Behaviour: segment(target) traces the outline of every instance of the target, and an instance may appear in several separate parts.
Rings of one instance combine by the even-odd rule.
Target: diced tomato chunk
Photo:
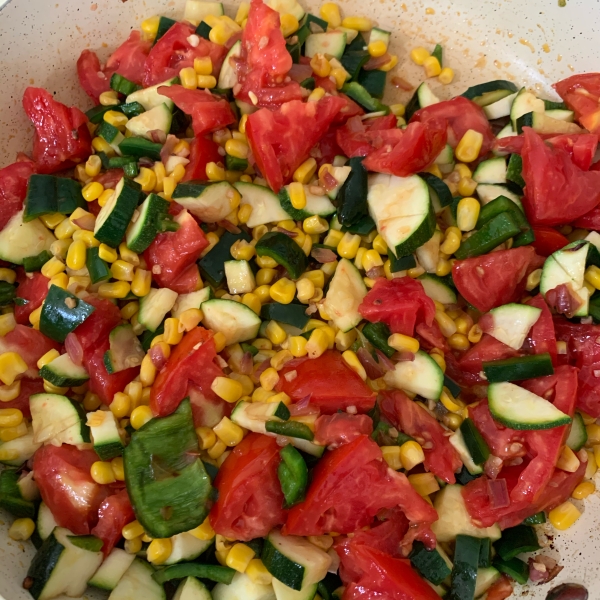
[[[41,306],[48,292],[50,280],[39,272],[30,273],[29,277],[21,267],[17,271],[17,280],[18,284],[17,291],[17,297],[26,301],[26,304],[15,304],[15,310],[14,312],[17,323],[24,325],[29,325],[29,317],[31,313]]]
[[[36,164],[29,160],[14,163],[0,170],[0,230],[4,229],[9,220],[23,208],[23,204],[27,191],[28,182],[31,175],[36,172]]]

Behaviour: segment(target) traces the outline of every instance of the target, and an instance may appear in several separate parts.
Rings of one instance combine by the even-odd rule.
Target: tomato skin
[[[28,182],[31,175],[37,171],[34,161],[20,161],[12,164],[0,170],[0,231],[4,228],[10,219],[23,208],[23,202],[26,195]]]
[[[16,304],[14,312],[17,323],[24,325],[29,325],[29,317],[32,312],[41,306],[48,292],[48,284],[51,281],[39,272],[31,273],[32,277],[28,277],[22,268],[17,268],[17,280],[18,284],[17,291],[17,297],[27,300],[27,304],[21,305]]]
[[[94,348],[108,338],[109,332],[122,322],[121,315],[118,307],[107,299],[104,299],[91,295],[86,298],[86,302],[94,306],[95,310],[85,321],[74,330],[75,334],[83,349],[84,353],[93,351]]]
[[[242,51],[240,59],[236,61],[237,74],[240,87],[235,93],[236,97],[248,103],[255,103],[258,106],[274,109],[286,102],[303,99],[303,90],[297,81],[284,82],[293,65],[291,56],[287,50],[286,43],[280,28],[280,18],[278,13],[259,0],[252,0],[247,22],[242,35]],[[254,95],[254,102],[250,94]]]
[[[202,252],[209,244],[203,232],[193,217],[188,212],[181,211],[176,219],[180,225],[178,231],[160,233],[144,253],[144,257],[150,270],[155,265],[160,266],[161,272],[152,275],[154,279],[160,287],[170,287],[184,272],[198,260]]]
[[[190,25],[183,22],[178,22],[169,29],[151,49],[145,61],[143,81],[143,86],[147,87],[161,83],[178,76],[181,68],[193,67],[194,59],[206,56],[210,56],[213,66],[213,74],[218,74],[227,50],[224,46],[215,44],[201,37],[197,47],[190,45],[188,39],[196,30]]]
[[[470,129],[480,132],[483,136],[483,143],[479,156],[485,156],[493,146],[495,138],[483,109],[471,101],[461,96],[459,96],[451,100],[441,102],[419,110],[413,115],[410,122],[421,122],[425,124],[430,120],[439,118],[446,119],[449,128],[448,135],[448,143],[454,148],[456,147],[466,132]]]
[[[224,375],[222,371],[214,362],[216,351],[212,332],[201,327],[197,327],[186,334],[181,341],[173,350],[166,364],[158,374],[152,388],[150,400],[150,406],[154,414],[158,416],[165,416],[173,412],[186,395],[190,380],[197,385],[206,397],[216,398],[210,387],[215,378]]]
[[[39,331],[23,325],[17,324],[14,329],[0,338],[0,353],[14,351],[21,355],[28,368],[23,377],[31,379],[36,379],[40,377],[37,362],[45,353],[53,349],[60,349],[60,345],[49,338]]]
[[[95,103],[99,103],[99,96],[104,92],[110,90],[110,78],[104,73],[99,59],[95,52],[85,48],[77,61],[77,73],[80,85],[85,92]]]
[[[187,158],[191,161],[185,166],[185,174],[182,181],[198,180],[203,181],[207,181],[206,166],[209,162],[220,162],[224,158],[218,153],[219,145],[211,139],[204,137],[195,137],[190,144],[190,156]]]
[[[91,534],[103,540],[104,544],[102,549],[105,559],[122,537],[122,528],[128,523],[134,520],[135,516],[126,490],[124,489],[110,496],[101,503],[98,512],[98,524],[91,530]]]
[[[547,139],[547,142],[556,148],[561,148],[567,152],[575,165],[585,171],[589,170],[595,155],[598,144],[598,136],[595,134],[564,134],[556,136]]]
[[[403,277],[390,280],[383,278],[377,279],[375,285],[367,294],[359,307],[360,314],[370,322],[385,322],[393,333],[399,333],[409,336],[414,336],[415,324],[423,322],[431,327],[435,316],[435,306],[433,302],[426,294],[421,283],[409,277]]]
[[[91,137],[87,127],[87,118],[79,109],[74,107],[70,108],[54,100],[51,94],[42,88],[27,87],[23,96],[23,106],[25,111],[35,128],[33,155],[34,160],[37,164],[37,170],[41,173],[52,173],[72,167],[75,163],[85,160],[91,153]]]
[[[280,462],[280,448],[275,438],[251,432],[232,451],[221,466],[213,484],[219,492],[218,498],[212,508],[209,516],[211,525],[216,532],[229,538],[246,541],[259,537],[265,537],[271,529],[285,522],[286,512],[283,508],[284,498],[276,471]]]
[[[364,434],[353,441],[325,454],[314,468],[312,480],[307,491],[305,500],[291,508],[282,533],[292,535],[321,535],[327,532],[351,533],[371,523],[376,514],[382,509],[400,507],[411,522],[420,525],[414,527],[420,537],[429,542],[431,538],[428,527],[437,517],[437,512],[415,492],[404,474],[395,472],[388,468],[376,443]]]
[[[519,352],[488,334],[484,333],[480,341],[467,350],[462,356],[459,361],[460,368],[465,371],[476,374],[480,373],[483,369],[483,362],[506,359],[518,356]]]
[[[529,273],[543,264],[543,260],[537,256],[534,249],[528,246],[495,252],[477,257],[456,261],[453,267],[452,276],[458,291],[467,301],[482,312],[487,312],[493,308],[512,302],[518,301],[526,285],[526,278]]]
[[[199,290],[202,286],[202,282],[199,269],[196,264],[191,264],[177,277],[168,285],[168,287],[179,294],[184,294]]]
[[[421,171],[430,166],[446,145],[447,137],[447,129],[445,120],[440,118],[431,118],[424,123],[418,122],[411,122],[403,132],[402,136],[396,144],[386,143],[380,148],[371,154],[363,161],[363,165],[367,170],[395,175],[399,177],[405,177]]]
[[[378,150],[386,143],[396,145],[404,137],[404,131],[397,128],[395,121],[396,117],[392,114],[386,116],[378,117],[364,121],[358,116],[349,117],[345,124],[336,130],[336,141],[347,157],[367,156]]]
[[[600,231],[600,208],[595,208],[576,220],[573,224],[574,227],[576,227],[598,231]]]
[[[315,443],[326,446],[331,450],[352,441],[361,435],[370,435],[373,431],[373,423],[370,417],[366,415],[352,415],[345,413],[336,413],[332,415],[323,415],[317,418],[315,422]]]
[[[537,254],[546,258],[569,243],[568,239],[562,234],[552,227],[537,226],[532,228],[535,236],[535,240],[532,244]]]
[[[424,440],[425,446],[433,446],[429,448],[424,448],[425,459],[424,464],[426,469],[445,481],[451,484],[455,483],[455,473],[460,470],[462,463],[458,454],[445,435],[445,431],[436,419],[430,415],[422,408],[399,390],[382,392],[379,406],[383,415],[394,425],[410,436]]]
[[[557,365],[557,350],[556,337],[552,315],[543,297],[539,294],[528,302],[528,304],[542,310],[540,317],[530,330],[528,338],[529,342],[530,350],[533,354],[541,354],[547,352],[550,354],[553,364]]]
[[[394,558],[378,550],[363,545],[356,548],[352,553],[352,559],[358,569],[362,570],[363,574],[358,581],[347,585],[342,596],[342,600],[376,600],[384,598],[388,600],[436,600],[440,597],[429,584],[419,576],[417,572],[413,569],[409,560],[402,558]]]
[[[109,488],[95,483],[90,474],[91,465],[100,459],[93,450],[78,450],[75,446],[63,445],[59,447],[47,445],[37,450],[34,456],[33,468],[35,480],[40,490],[41,497],[52,513],[59,526],[67,528],[76,535],[88,535],[98,520],[98,509],[103,500],[109,495]]]
[[[306,358],[298,358],[286,363],[280,373],[280,378],[276,387],[277,391],[283,391],[296,402],[310,395],[310,404],[320,409],[322,413],[332,414],[339,410],[344,410],[349,406],[355,406],[360,413],[364,413],[370,410],[375,405],[375,394],[365,383],[346,363],[339,352],[332,350],[328,350],[317,360]],[[296,370],[297,376],[291,381],[285,380],[285,373]]]
[[[600,128],[593,118],[598,111],[598,102],[600,99],[600,74],[596,73],[585,73],[571,76],[554,84],[553,86],[564,101],[571,110],[575,111],[577,120],[585,127],[589,130],[595,133],[599,132]],[[585,90],[586,94],[577,93],[578,88]],[[590,121],[585,117],[591,117]]]
[[[226,127],[237,120],[227,100],[215,96],[207,90],[198,89],[190,90],[178,85],[159,87],[159,93],[172,99],[178,108],[192,117],[192,125],[196,138]]]
[[[226,402],[218,397],[210,388],[211,381],[210,377],[218,376],[216,369],[220,368],[212,362],[208,369],[203,370],[206,376],[206,383],[201,387],[191,382],[188,383],[188,387],[185,395],[189,396],[191,405],[194,423],[194,427],[208,427],[213,428],[221,421],[223,417],[229,417],[232,411],[234,405]],[[214,376],[210,374],[214,370]],[[206,394],[202,391],[206,389]]]
[[[316,102],[305,103],[295,100],[284,104],[273,112],[263,108],[249,116],[246,125],[246,133],[255,162],[273,191],[278,192],[284,184],[290,181],[294,172],[309,156],[310,151],[325,133],[342,107],[346,105],[345,101],[339,97],[327,96]]]
[[[545,144],[541,137],[530,128],[524,128],[524,142],[522,154],[523,162],[522,176],[526,183],[525,194],[523,204],[531,225],[554,225],[567,224],[581,217],[596,207],[600,201],[600,171],[583,171],[575,165],[565,150],[559,147],[551,147]]]

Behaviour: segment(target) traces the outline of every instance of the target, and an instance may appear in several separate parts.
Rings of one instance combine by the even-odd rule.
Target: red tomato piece
[[[516,135],[514,136],[509,136],[501,139],[496,138],[493,143],[493,153],[502,156],[510,154],[521,154],[523,149],[524,139],[522,135]]]
[[[194,427],[210,427],[211,429],[219,423],[223,417],[229,417],[233,408],[233,405],[224,401],[217,396],[210,388],[211,381],[209,381],[210,371],[214,371],[215,376],[219,376],[223,373],[216,375],[217,365],[211,363],[208,370],[203,371],[207,376],[206,384],[202,387],[207,390],[205,394],[201,387],[190,382],[186,394],[190,399],[194,423]]]
[[[530,330],[528,338],[530,350],[534,354],[549,353],[555,365],[557,362],[557,351],[556,336],[551,312],[540,293],[528,302],[529,305],[541,309],[542,312],[539,318]]]
[[[443,428],[438,421],[417,404],[406,396],[402,391],[383,391],[381,395],[380,408],[384,416],[396,427],[418,440],[423,448],[425,456],[424,464],[426,469],[445,481],[451,484],[455,483],[455,473],[461,469],[462,462],[454,447],[450,444]]]
[[[90,295],[86,298],[86,302],[94,306],[95,310],[85,321],[74,330],[74,332],[85,354],[94,350],[94,348],[108,338],[109,332],[122,322],[119,308],[109,300]]]
[[[537,254],[546,258],[569,243],[569,240],[563,235],[555,229],[551,227],[537,226],[532,228],[535,236],[535,240],[532,244]],[[586,219],[585,215],[582,219]]]
[[[340,110],[345,105],[345,101],[339,97],[327,96],[316,102],[304,103],[297,100],[289,102],[272,112],[264,108],[248,116],[246,132],[252,153],[258,167],[273,191],[278,192],[282,186],[290,181],[294,172],[309,156],[310,151],[325,133]]]
[[[504,600],[512,595],[513,591],[513,584],[511,579],[507,576],[503,575],[497,582],[492,585],[487,592],[486,600]]]
[[[100,459],[93,450],[78,450],[75,446],[63,445],[59,447],[48,445],[40,448],[34,455],[33,467],[35,480],[39,488],[42,499],[52,513],[59,526],[67,528],[76,535],[84,535],[89,534],[98,521],[98,510],[102,502],[109,494],[109,488],[95,483],[90,474],[91,465]]]
[[[23,202],[26,195],[28,182],[31,175],[36,172],[36,166],[34,162],[30,161],[16,162],[0,170],[0,231],[4,228],[10,219],[23,208]]]
[[[574,227],[583,228],[598,231],[600,231],[600,208],[595,208],[576,220],[573,224]]]
[[[332,350],[328,350],[317,360],[306,358],[298,358],[286,363],[280,373],[280,377],[277,387],[277,391],[284,391],[295,403],[310,395],[310,404],[319,408],[324,414],[332,414],[339,410],[344,410],[350,406],[355,406],[360,413],[364,413],[370,410],[375,405],[375,394],[358,375],[346,363],[339,352]],[[296,377],[290,381],[285,378],[285,374],[291,371],[296,371]]]
[[[571,110],[575,111],[577,120],[588,130],[596,133],[600,131],[600,123],[598,122],[600,94],[600,74],[596,73],[577,74],[558,82],[553,86],[564,101]]]
[[[25,111],[35,128],[33,155],[38,171],[42,173],[52,173],[69,168],[86,159],[91,153],[91,137],[87,127],[87,118],[79,109],[74,107],[70,108],[56,101],[50,93],[41,88],[28,87],[23,96],[23,106]]]
[[[334,119],[333,124],[340,124],[345,123],[349,119],[355,116],[363,116],[365,113],[361,106],[344,94],[340,93],[336,90],[330,94],[335,95],[345,101],[346,104],[340,109],[337,115]],[[327,80],[331,81],[328,77]]]
[[[178,76],[181,69],[188,67],[193,67],[194,59],[209,56],[213,66],[213,74],[218,74],[227,50],[224,46],[215,44],[201,37],[197,46],[192,46],[188,40],[191,35],[195,33],[195,29],[190,24],[183,22],[178,22],[169,29],[151,49],[145,61],[143,83],[144,87],[156,85]]]
[[[510,347],[485,332],[480,341],[474,345],[462,355],[459,361],[460,368],[471,373],[478,374],[483,370],[483,362],[506,359],[518,356],[519,352]]]
[[[559,147],[551,147],[544,143],[541,137],[530,128],[524,128],[524,142],[522,154],[523,166],[522,176],[526,183],[525,194],[523,204],[531,225],[556,225],[569,223],[581,217],[596,207],[600,201],[600,171],[583,171],[575,165],[565,150]]]
[[[347,585],[342,596],[342,600],[376,600],[385,598],[385,600],[436,600],[440,597],[431,586],[413,569],[409,560],[404,558],[394,558],[378,550],[365,545],[355,547],[347,559],[352,561],[354,568],[362,572],[360,579]]]
[[[116,169],[110,169],[96,176],[93,180],[102,184],[105,189],[115,189],[120,180],[124,177],[123,169]]]
[[[197,89],[191,90],[178,85],[160,87],[159,92],[163,95],[172,99],[176,106],[192,117],[192,126],[196,137],[200,137],[226,127],[236,121],[235,115],[226,99],[213,95],[207,90]]]
[[[296,505],[290,511],[282,533],[292,535],[319,535],[332,531],[350,533],[371,524],[376,514],[382,509],[400,507],[419,532],[418,536],[429,543],[431,536],[429,526],[437,517],[436,511],[420,497],[410,485],[405,475],[391,470],[382,459],[381,449],[368,436],[362,435],[353,441],[325,454],[316,466],[304,501]]]
[[[452,276],[458,291],[468,302],[484,313],[494,308],[512,302],[518,301],[525,288],[527,275],[536,268],[540,267],[543,261],[529,245],[495,252],[472,258],[456,261],[453,267]]]
[[[286,512],[283,508],[284,498],[276,471],[280,462],[280,448],[275,438],[251,432],[232,451],[221,466],[213,484],[219,492],[218,497],[210,512],[210,521],[214,531],[229,538],[245,541],[268,535],[271,529],[285,522]]]
[[[202,230],[192,216],[186,211],[181,211],[175,220],[181,225],[177,231],[160,233],[144,253],[144,257],[149,269],[155,266],[160,266],[160,273],[153,273],[153,277],[160,287],[170,287],[190,266],[195,264],[202,252],[209,244]]]
[[[17,352],[23,359],[27,365],[28,369],[23,375],[23,377],[33,379],[39,378],[39,370],[37,366],[37,362],[44,354],[52,349],[59,349],[60,345],[47,337],[39,331],[23,325],[17,324],[15,328],[0,338],[0,353],[11,352]]]
[[[373,431],[373,423],[370,417],[366,415],[352,415],[345,413],[336,413],[332,415],[323,415],[317,418],[315,425],[315,443],[326,446],[331,450],[350,442],[362,435],[370,435]]]
[[[421,282],[415,280],[408,277],[403,277],[390,280],[382,278],[377,279],[375,285],[367,294],[359,307],[360,314],[370,322],[385,322],[393,333],[399,333],[409,336],[414,336],[415,324],[423,322],[431,327],[435,316],[435,306],[432,300],[426,295]]]
[[[139,85],[143,85],[143,79],[145,63],[148,55],[152,47],[152,42],[147,40],[142,40],[141,33],[137,30],[132,30],[128,39],[113,52],[107,61],[105,70],[109,80],[113,73],[118,73],[127,79]]]
[[[28,277],[23,269],[19,268],[17,271],[17,280],[18,284],[17,291],[17,297],[24,299],[28,303],[21,305],[16,304],[14,313],[17,323],[24,325],[29,325],[29,317],[32,312],[41,306],[48,292],[48,284],[51,281],[39,272],[30,273],[31,277]]]
[[[110,496],[101,503],[98,512],[98,524],[91,530],[91,534],[101,539],[104,543],[102,549],[104,556],[108,556],[113,548],[122,537],[122,528],[136,518],[128,496],[127,491],[124,489]]]
[[[223,375],[222,371],[214,362],[216,351],[212,332],[201,327],[197,327],[185,335],[182,340],[173,350],[166,364],[159,373],[152,388],[150,405],[154,413],[159,416],[165,416],[173,412],[186,395],[190,380],[196,384],[204,395],[211,398],[215,397],[210,387],[215,378]]]
[[[235,97],[257,106],[275,108],[283,103],[303,99],[303,90],[297,81],[284,82],[292,66],[292,59],[286,47],[286,43],[280,28],[280,18],[278,13],[259,0],[252,0],[248,19],[242,35],[242,54],[236,62],[239,88],[234,89]]]
[[[110,77],[104,73],[99,59],[96,53],[88,49],[84,49],[77,61],[77,73],[80,85],[85,92],[95,103],[99,103],[99,96],[104,92],[110,90]]]
[[[316,145],[317,151],[315,157],[320,168],[321,164],[332,164],[335,156],[344,154],[344,153],[337,143],[336,136],[336,129],[332,126],[323,136]]]
[[[582,170],[587,171],[590,167],[594,158],[598,144],[598,136],[595,134],[565,134],[552,137],[547,139],[547,142],[556,148],[561,148],[567,152],[574,164]]]
[[[222,162],[223,158],[219,153],[219,145],[211,139],[204,137],[197,137],[190,143],[190,155],[188,158],[190,162],[186,166],[183,181],[198,180],[203,181],[207,181],[206,166],[209,162]]]
[[[362,165],[368,170],[383,173],[387,173],[401,177],[405,177],[421,171],[430,166],[446,145],[447,133],[446,121],[441,118],[431,118],[424,122],[414,122],[410,123],[397,143],[386,143],[376,151],[368,155]]]
[[[449,128],[448,135],[448,143],[454,148],[456,147],[466,132],[470,129],[477,131],[483,135],[483,143],[479,156],[485,156],[491,149],[495,139],[488,120],[482,108],[473,102],[461,96],[459,96],[451,100],[441,102],[419,110],[411,117],[411,122],[421,122],[425,124],[428,120],[441,118],[446,119]]]
[[[176,278],[168,285],[168,287],[179,294],[183,294],[198,290],[202,288],[202,282],[199,269],[196,264],[191,264]]]
[[[378,117],[364,121],[358,116],[354,116],[346,121],[345,125],[337,129],[336,136],[337,143],[342,149],[344,154],[349,157],[366,156],[381,148],[386,144],[396,145],[402,138],[404,134],[403,130],[398,129],[396,125],[396,117],[392,114],[386,116]]]
[[[450,348],[445,337],[443,335],[436,321],[435,321],[430,325],[424,323],[420,323],[416,326],[415,331],[422,347],[428,351],[434,348],[438,348],[444,352],[449,352]]]

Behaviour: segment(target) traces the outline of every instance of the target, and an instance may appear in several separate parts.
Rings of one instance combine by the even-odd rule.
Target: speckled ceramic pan
[[[560,7],[557,0],[339,0],[345,15],[359,14],[369,16],[381,26],[395,32],[391,50],[401,58],[396,72],[412,83],[417,83],[423,71],[409,64],[408,51],[416,45],[431,46],[438,42],[444,45],[445,61],[457,71],[453,85],[442,90],[435,79],[432,88],[442,99],[463,91],[470,85],[495,78],[507,78],[551,94],[550,83],[576,72],[600,70],[600,2],[596,0],[566,0],[566,7]],[[57,100],[87,109],[91,104],[77,84],[75,63],[82,49],[93,48],[103,59],[146,17],[157,13],[177,18],[183,15],[184,0],[0,0],[0,98],[0,167],[13,161],[17,151],[30,150],[31,128],[21,108],[22,92],[29,85],[41,86],[54,93]],[[588,587],[590,600],[600,600],[600,498],[594,496],[586,499],[584,516],[567,533],[548,538],[548,553],[558,558],[565,568],[551,585],[523,587],[515,593],[515,598],[544,599],[549,588],[566,581],[583,583]],[[20,600],[31,598],[21,587],[32,553],[32,545],[12,542],[7,536],[5,515],[0,514],[0,595],[6,600]],[[319,5],[315,0],[300,0],[309,9]],[[90,593],[89,599],[104,598],[101,594]],[[228,1],[229,13],[235,14],[232,1]],[[409,98],[400,96],[399,102]]]

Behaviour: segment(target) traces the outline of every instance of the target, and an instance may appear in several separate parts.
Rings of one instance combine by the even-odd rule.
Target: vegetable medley
[[[15,517],[8,533],[13,540],[31,540],[38,549],[22,584],[36,600],[82,595],[88,585],[110,591],[110,600],[211,600],[402,600],[508,598],[515,583],[548,583],[562,567],[542,553],[535,526],[567,530],[581,516],[581,500],[593,493],[600,452],[600,280],[600,162],[594,162],[600,130],[600,74],[576,75],[554,85],[562,102],[546,100],[505,80],[475,85],[451,100],[438,99],[427,81],[448,84],[454,75],[439,46],[410,52],[425,76],[407,105],[383,103],[387,74],[399,61],[389,52],[390,34],[360,15],[341,17],[338,5],[327,2],[316,17],[293,0],[243,1],[233,20],[219,2],[186,0],[184,20],[150,17],[102,65],[94,52],[84,49],[76,65],[81,85],[96,105],[85,113],[57,102],[45,89],[27,87],[22,104],[35,129],[33,151],[0,171],[0,402],[0,505]],[[393,72],[389,84],[408,90],[410,84]],[[569,598],[588,598],[584,588],[569,587]]]

